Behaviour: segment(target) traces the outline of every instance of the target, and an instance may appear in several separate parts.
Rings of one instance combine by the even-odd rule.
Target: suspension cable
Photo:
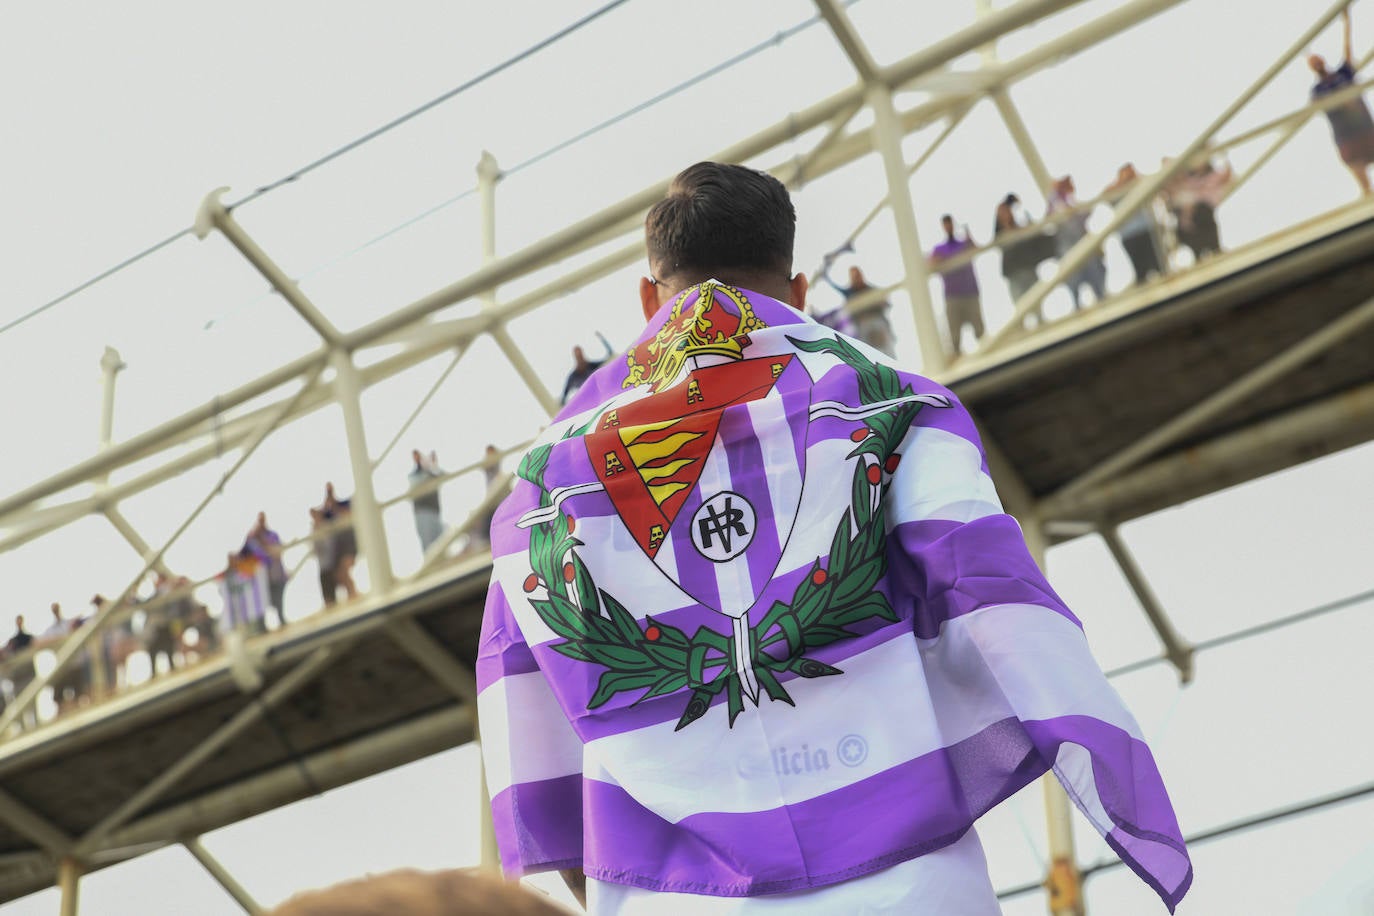
[[[1287,615],[1194,643],[1193,652],[1198,653],[1275,631],[1374,599],[1374,588]],[[1139,660],[1108,670],[1105,676],[1112,678],[1166,662],[1168,656],[1161,655]]]

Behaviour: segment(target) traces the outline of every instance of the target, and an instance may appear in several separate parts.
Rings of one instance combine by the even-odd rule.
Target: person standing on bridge
[[[1340,104],[1325,110],[1339,155],[1355,179],[1362,193],[1366,195],[1371,193],[1369,170],[1374,161],[1374,120],[1363,97],[1357,94]],[[1356,76],[1352,51],[1352,30],[1349,6],[1342,11],[1343,31],[1343,62],[1335,71],[1329,70],[1324,59],[1315,53],[1308,58],[1309,67],[1318,78],[1311,91],[1313,103],[1326,96],[1348,89],[1355,84]]]
[[[242,551],[251,554],[266,569],[269,591],[269,604],[276,614],[279,626],[285,627],[284,592],[289,578],[282,559],[282,541],[280,535],[269,527],[264,511],[257,514],[254,526],[247,535]]]
[[[25,628],[25,619],[22,614],[15,617],[15,633],[5,645],[6,659],[12,699],[17,699],[33,680],[35,676],[31,648],[35,638]],[[23,712],[20,724],[21,730],[37,726],[36,705],[30,704]]]
[[[1088,234],[1087,226],[1091,213],[1091,208],[1082,206],[1077,199],[1073,178],[1066,175],[1056,181],[1052,187],[1049,197],[1048,214],[1066,213],[1070,214],[1058,224],[1055,236],[1056,251],[1061,260]],[[1065,280],[1065,285],[1071,294],[1074,312],[1081,308],[1080,290],[1086,284],[1093,293],[1095,303],[1100,303],[1106,298],[1106,266],[1100,249],[1090,256],[1087,261]]]
[[[973,821],[1051,767],[1095,827],[1172,910],[1191,883],[1191,865],[1159,773],[1136,724],[1094,662],[1078,622],[1045,581],[1012,518],[1002,512],[971,417],[950,392],[805,316],[806,277],[792,273],[795,214],[785,187],[770,174],[707,161],[679,173],[645,220],[650,272],[639,284],[646,327],[625,357],[597,372],[527,451],[493,526],[493,572],[476,662],[483,747],[497,841],[508,875],[559,869],[593,913],[822,914],[865,912],[987,916],[1000,912]]]
[[[574,366],[567,376],[561,398],[560,403],[565,406],[572,397],[592,374],[606,362],[613,354],[612,348],[608,340],[599,331],[595,334],[605,349],[604,355],[598,360],[589,360],[581,346],[574,346],[572,353],[574,361]]]
[[[950,337],[952,354],[957,357],[961,352],[962,327],[969,325],[976,343],[984,335],[984,328],[979,287],[971,259],[961,265],[945,269],[941,268],[941,263],[965,252],[972,252],[976,247],[965,225],[962,238],[956,236],[954,220],[950,214],[940,217],[945,240],[935,247],[929,257],[930,268],[939,272],[942,280],[948,329]]]
[[[436,454],[432,453],[429,461],[418,449],[413,449],[412,454],[413,466],[408,476],[409,489],[413,492],[430,484],[424,492],[411,496],[415,523],[423,555],[443,533],[442,513],[439,490],[432,481],[443,476],[443,471],[438,467]]]
[[[869,284],[860,266],[851,264],[847,273],[849,285],[844,287],[830,278],[829,271],[835,251],[822,260],[821,279],[843,296],[843,313],[847,320],[847,326],[853,336],[889,356],[895,356],[895,340],[888,317],[890,303]]]

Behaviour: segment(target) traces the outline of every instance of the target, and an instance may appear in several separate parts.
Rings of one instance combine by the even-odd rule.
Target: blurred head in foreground
[[[345,883],[323,890],[300,893],[270,912],[267,916],[566,916],[567,910],[513,883],[472,870],[452,870],[437,872],[401,870]]]

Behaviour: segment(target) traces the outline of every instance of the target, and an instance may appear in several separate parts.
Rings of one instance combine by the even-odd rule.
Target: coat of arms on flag
[[[621,693],[639,693],[633,702],[690,689],[679,730],[704,715],[715,698],[726,693],[730,725],[761,694],[792,704],[782,678],[835,676],[843,672],[806,654],[814,649],[858,634],[849,627],[870,618],[898,620],[886,597],[874,588],[886,572],[884,494],[900,459],[896,451],[922,405],[945,406],[943,397],[916,394],[887,366],[872,361],[841,337],[787,341],[791,352],[749,356],[750,334],[765,328],[742,291],[710,281],[680,294],[660,331],[630,352],[626,388],[648,387],[639,400],[612,402],[565,437],[580,437],[597,481],[549,490],[543,483],[552,444],[530,451],[518,473],[541,490],[540,505],[517,523],[530,529],[530,574],[524,582],[531,606],[562,640],[549,647],[570,658],[606,668],[586,706],[596,709]],[[650,616],[638,621],[615,596],[599,588],[579,553],[575,519],[559,508],[565,498],[602,489],[639,550],[688,597],[722,615],[720,629],[701,625],[693,635]],[[828,555],[814,559],[789,600],[758,608],[759,598],[774,578],[794,526],[805,477],[809,421],[822,415],[853,422],[851,467],[824,469],[829,487],[840,470],[853,500],[834,533]],[[826,353],[852,368],[859,380],[859,403],[815,402],[801,352]]]

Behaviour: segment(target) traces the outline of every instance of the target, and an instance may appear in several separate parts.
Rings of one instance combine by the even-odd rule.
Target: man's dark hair
[[[714,162],[700,162],[679,173],[670,184],[666,197],[651,208],[646,219],[646,238],[650,264],[666,278],[693,280],[710,278],[738,279],[771,274],[785,278],[791,275],[796,214],[783,183],[766,173],[741,166]]]

